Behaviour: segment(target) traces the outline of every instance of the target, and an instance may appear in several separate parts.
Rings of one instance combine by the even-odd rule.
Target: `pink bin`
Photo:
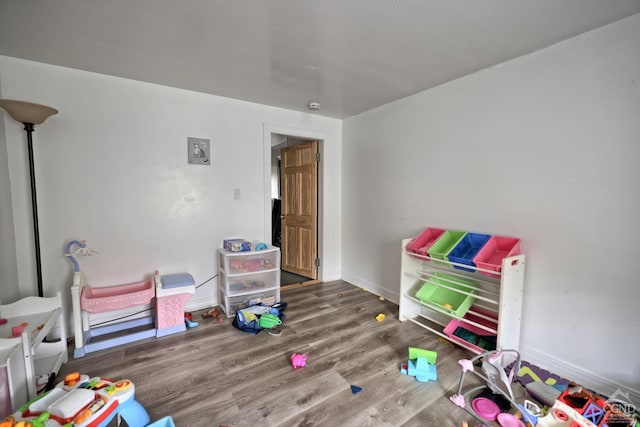
[[[494,335],[486,330],[465,322],[464,319],[475,322],[492,329],[497,328],[497,320],[491,321],[481,317],[476,316],[471,313],[467,313],[463,319],[463,320],[453,319],[446,326],[443,331],[451,340],[469,348],[473,349],[475,353],[479,354],[488,351],[455,335],[453,334],[459,326],[479,336],[483,336]],[[487,312],[483,314],[489,315]],[[476,311],[481,312],[481,309]]]
[[[511,237],[492,236],[483,247],[476,255],[473,259],[473,263],[479,268],[494,271],[497,273],[490,273],[478,271],[481,274],[492,277],[496,277],[500,274],[502,266],[502,259],[512,256],[520,254],[520,239]]]
[[[407,250],[416,254],[424,256],[428,256],[427,251],[433,244],[445,231],[444,229],[432,228],[426,228],[422,233],[422,234],[410,242],[407,246]]]

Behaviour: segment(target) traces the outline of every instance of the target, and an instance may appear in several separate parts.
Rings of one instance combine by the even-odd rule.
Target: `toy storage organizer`
[[[434,333],[477,354],[496,349],[519,349],[525,257],[519,251],[519,239],[429,228],[419,238],[402,240],[401,279],[399,309],[399,317],[401,321],[409,320]]]
[[[74,358],[82,357],[88,353],[147,338],[164,336],[173,333],[186,330],[184,322],[184,303],[195,291],[194,281],[191,275],[187,274],[160,276],[157,272],[147,280],[129,284],[94,288],[88,285],[84,274],[77,270],[74,274],[74,281],[71,289],[73,310],[75,342]],[[113,312],[136,306],[149,306],[150,315],[121,321],[107,321],[105,325],[92,323],[91,314]]]
[[[269,245],[267,249],[255,251],[231,252],[221,248],[218,251],[219,279],[219,304],[228,317],[233,317],[236,311],[253,304],[262,303],[270,305],[280,301],[280,249]]]

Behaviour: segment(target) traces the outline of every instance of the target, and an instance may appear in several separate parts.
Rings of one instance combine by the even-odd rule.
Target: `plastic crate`
[[[437,240],[445,231],[444,229],[432,228],[426,228],[422,233],[422,234],[410,242],[407,246],[407,251],[424,256],[427,256],[427,251]]]
[[[424,303],[431,306],[447,311],[460,318],[464,316],[475,300],[473,296],[460,293],[455,290],[464,291],[474,295],[477,291],[477,283],[446,274],[436,273],[424,283],[416,293],[416,297]]]
[[[492,236],[478,252],[472,260],[478,268],[494,271],[497,273],[491,273],[479,271],[480,274],[495,277],[501,272],[502,266],[502,259],[512,256],[520,254],[520,239],[512,237]]]
[[[467,233],[466,231],[448,230],[447,229],[427,251],[428,255],[434,260],[441,260],[448,261],[448,256],[451,251],[462,239]]]
[[[473,259],[484,246],[491,237],[491,235],[472,233],[467,233],[451,251],[448,255],[448,260],[456,263],[468,265],[472,267],[475,267]],[[467,268],[455,265],[454,268],[470,272],[477,271],[473,268]]]
[[[491,336],[495,338],[497,336],[486,330],[465,322],[466,319],[483,325],[493,329],[497,329],[497,320],[492,321],[468,313],[463,320],[452,319],[443,330],[443,333],[447,335],[451,341],[460,343],[460,344],[472,349],[479,354],[490,350],[485,346],[481,346],[481,341],[470,342],[455,334],[456,328],[461,327],[478,336],[478,337],[486,342],[491,341],[483,337]]]

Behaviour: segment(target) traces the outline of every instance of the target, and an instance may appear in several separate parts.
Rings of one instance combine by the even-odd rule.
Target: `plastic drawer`
[[[280,264],[280,252],[279,248],[271,248],[263,251],[231,252],[221,249],[218,250],[218,256],[219,268],[223,270],[227,275],[235,274],[252,273],[269,270],[278,269]]]
[[[224,290],[225,294],[231,297],[243,294],[260,292],[266,289],[272,289],[280,285],[280,270],[272,270],[270,271],[248,274],[235,275],[227,276],[224,272],[220,271],[220,288]]]
[[[219,290],[219,304],[228,317],[233,317],[236,311],[254,304],[263,303],[266,305],[272,305],[279,301],[280,295],[280,288],[268,290],[240,295],[232,296],[228,296],[221,290]]]

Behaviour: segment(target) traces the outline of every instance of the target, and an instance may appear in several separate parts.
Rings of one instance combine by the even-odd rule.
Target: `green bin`
[[[424,303],[431,306],[448,312],[460,318],[464,316],[476,300],[473,296],[460,293],[453,289],[457,289],[472,294],[477,294],[477,283],[441,273],[435,273],[430,279],[423,284],[416,294],[416,297]],[[448,289],[440,285],[446,286],[452,289]]]

